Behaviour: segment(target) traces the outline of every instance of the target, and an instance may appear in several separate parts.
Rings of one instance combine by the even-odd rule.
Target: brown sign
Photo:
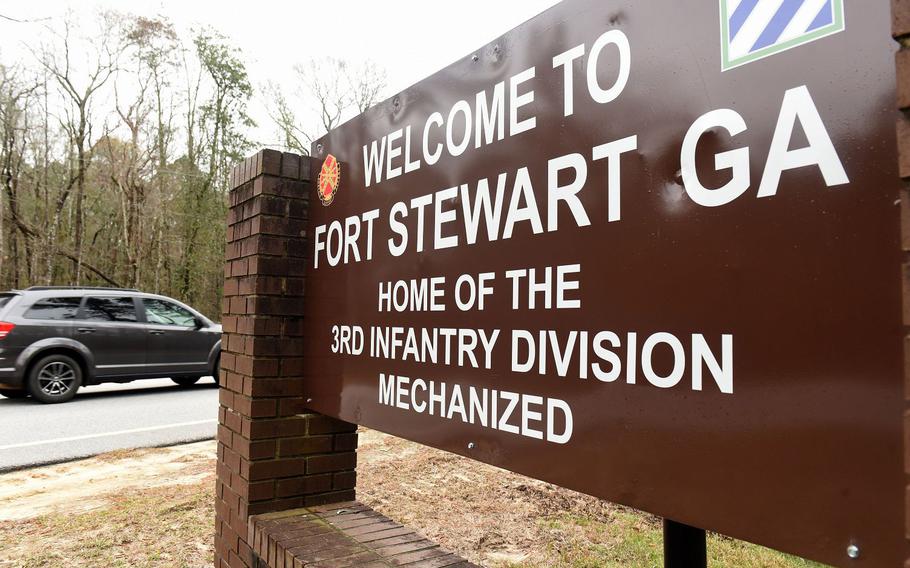
[[[907,557],[903,518],[901,297],[893,58],[888,2],[725,0],[711,2],[567,0],[325,136],[314,147],[314,156],[340,164],[340,181],[326,206],[311,206],[306,304],[306,394],[315,410],[683,522],[836,565],[897,566]]]

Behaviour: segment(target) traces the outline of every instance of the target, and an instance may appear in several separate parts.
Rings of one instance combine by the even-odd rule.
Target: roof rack
[[[59,290],[91,290],[114,291],[135,292],[139,292],[139,289],[129,288],[106,287],[92,286],[31,286],[25,290],[28,291],[36,291]]]

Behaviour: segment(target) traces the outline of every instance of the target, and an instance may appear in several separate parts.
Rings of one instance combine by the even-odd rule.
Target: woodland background
[[[274,83],[252,86],[243,53],[218,31],[205,27],[181,35],[166,18],[145,18],[113,11],[38,22],[20,22],[0,13],[0,20],[34,26],[37,34],[27,44],[28,60],[7,60],[0,39],[0,290],[40,285],[94,285],[132,287],[181,299],[218,321],[220,313],[229,171],[233,164],[264,145],[307,155],[312,139],[379,101],[386,84],[385,73],[370,62],[355,64],[332,58],[311,59],[295,66],[295,89],[285,92]],[[269,143],[251,139],[255,127],[247,108],[255,94],[266,100],[275,138]]]

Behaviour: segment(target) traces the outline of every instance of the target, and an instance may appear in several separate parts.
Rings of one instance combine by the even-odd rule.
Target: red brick
[[[258,377],[265,378],[276,377],[279,373],[279,360],[270,359],[256,358],[254,361],[252,375]]]
[[[279,355],[282,345],[286,340],[275,337],[265,337],[249,336],[245,338],[243,352],[254,357],[259,356],[271,357]]]
[[[258,157],[260,161],[258,171],[255,172],[256,175],[262,174],[275,176],[279,176],[281,172],[281,153],[275,150],[268,149],[264,149],[259,152]]]
[[[306,460],[302,458],[289,458],[285,459],[271,460],[251,462],[249,465],[249,477],[250,481],[254,481],[299,476],[305,472]]]
[[[322,475],[305,476],[279,480],[276,484],[276,497],[283,498],[294,496],[300,496],[329,491],[333,489],[333,474],[320,474]]]
[[[224,380],[222,383],[222,388],[226,388],[237,393],[242,392],[243,388],[243,380],[242,376],[226,370]],[[224,361],[225,353],[222,353],[222,362]]]
[[[289,206],[288,211],[288,215],[293,218],[308,219],[308,203],[301,199],[291,199],[287,201]]]
[[[288,416],[306,413],[308,411],[305,400],[300,398],[282,398],[277,400],[279,404],[278,411],[278,416]]]
[[[298,379],[276,378],[265,378],[256,382],[252,387],[252,396],[259,397],[269,397],[298,396],[302,394],[304,385],[302,381]]]
[[[275,481],[264,481],[266,482],[250,483],[247,484],[249,489],[248,498],[250,502],[259,501],[263,501],[273,499],[275,496]]]
[[[241,244],[237,248],[237,257],[245,257],[253,255],[285,255],[287,252],[287,238],[275,236],[257,234],[243,240]],[[276,208],[272,206],[270,212],[275,210]]]
[[[254,320],[253,331],[256,335],[278,335],[281,331],[282,323],[282,319],[277,317],[261,317],[257,316]]]
[[[284,294],[285,282],[285,278],[278,276],[251,276],[241,280],[240,285],[241,289],[245,295],[279,295]]]
[[[234,440],[234,444],[232,449],[245,459],[249,460],[268,459],[276,457],[277,442],[274,440],[264,440],[252,441],[240,436],[235,436]]]
[[[249,514],[253,515],[299,508],[304,506],[305,502],[304,497],[294,497],[291,498],[253,503],[249,504]]]
[[[256,399],[252,401],[249,413],[249,416],[253,418],[264,418],[277,416],[277,401],[274,399]]]
[[[288,457],[312,454],[327,453],[333,451],[333,441],[332,436],[328,435],[322,436],[306,436],[281,439],[278,443],[278,449],[280,457]]]
[[[219,424],[217,431],[216,437],[218,442],[222,443],[226,445],[232,445],[233,432],[223,424]]]
[[[283,376],[299,376],[303,374],[305,361],[301,356],[296,358],[288,356],[286,356],[281,359],[281,372]]]
[[[306,434],[306,420],[297,416],[271,419],[244,420],[244,427],[248,430],[250,440],[268,438],[300,436]]]
[[[229,410],[225,412],[224,425],[234,432],[241,433],[241,416],[239,413]]]
[[[288,295],[298,297],[302,297],[304,294],[305,278],[286,278],[286,290]],[[296,320],[298,321],[303,322],[300,320]],[[300,252],[303,254],[303,251]]]
[[[237,533],[231,529],[227,523],[222,522],[222,538],[226,545],[229,550],[235,550],[239,548],[238,540],[239,540]]]
[[[354,433],[342,433],[334,435],[334,444],[333,449],[337,452],[344,452],[356,450],[357,446],[358,435],[355,431]]]
[[[311,506],[348,501],[351,501],[355,499],[355,490],[345,490],[343,491],[317,494],[305,497],[304,502],[304,506],[310,507]]]
[[[356,465],[356,452],[347,452],[313,456],[306,458],[306,474],[312,474],[350,470],[354,469]]]
[[[910,120],[905,116],[901,116],[897,122],[897,138],[899,155],[898,157],[899,173],[902,178],[910,178]]]
[[[356,485],[356,471],[346,471],[344,472],[340,472],[333,474],[332,490],[354,489]]]
[[[231,297],[227,306],[227,313],[234,314],[242,314],[247,313],[247,302],[245,297],[239,296],[239,297]]]
[[[249,566],[253,566],[253,557],[251,548],[241,539],[239,542],[239,547],[238,556],[242,559],[245,564]]]
[[[295,179],[299,178],[300,170],[300,155],[289,153],[282,154],[281,167],[281,176]]]
[[[300,161],[300,181],[311,181],[312,179],[313,162],[314,162],[313,158],[309,156],[301,156]]]
[[[240,456],[235,452],[229,449],[225,448],[223,450],[223,462],[232,472],[239,473],[240,471]]]
[[[251,568],[234,552],[230,550],[228,564],[230,568]]]
[[[910,108],[910,48],[904,48],[896,53],[897,93],[897,98],[898,108],[902,109],[906,109]]]
[[[313,435],[344,432],[353,432],[357,430],[357,425],[326,416],[317,414],[308,415],[308,434]]]

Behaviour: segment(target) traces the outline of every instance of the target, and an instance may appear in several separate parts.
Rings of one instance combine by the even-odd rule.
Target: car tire
[[[83,374],[80,365],[70,356],[59,354],[53,354],[41,358],[31,366],[27,380],[28,393],[35,399],[41,402],[50,404],[67,402],[75,396],[83,381]]]
[[[213,368],[213,377],[216,385],[220,386],[220,352],[215,361]]]
[[[2,396],[11,399],[19,399],[26,398],[29,394],[27,390],[4,389],[0,389],[0,396]]]
[[[201,377],[195,376],[185,376],[183,377],[172,377],[171,380],[179,386],[188,387],[193,385],[200,380]]]

